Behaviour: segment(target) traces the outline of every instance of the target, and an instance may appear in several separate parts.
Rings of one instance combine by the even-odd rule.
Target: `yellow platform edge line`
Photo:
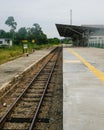
[[[82,63],[83,61],[83,65],[84,64],[97,76],[100,80],[104,82],[104,73],[103,73],[99,70],[97,69],[92,65],[88,62],[76,52],[72,49],[69,49],[69,51],[75,55],[75,56],[79,58]]]

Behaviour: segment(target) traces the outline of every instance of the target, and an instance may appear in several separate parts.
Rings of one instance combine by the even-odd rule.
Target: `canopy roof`
[[[57,29],[60,35],[60,36],[67,37],[75,38],[78,37],[83,37],[83,35],[89,35],[89,33],[93,33],[99,30],[102,30],[102,28],[94,27],[88,27],[82,26],[68,25],[60,24],[56,24]],[[104,27],[103,30],[104,32]]]

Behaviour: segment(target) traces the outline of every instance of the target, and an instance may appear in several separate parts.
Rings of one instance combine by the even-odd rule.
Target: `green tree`
[[[36,44],[43,44],[47,43],[47,37],[43,32],[39,24],[36,23],[35,25],[34,23],[32,28],[28,28],[27,31],[27,38],[31,40],[34,39],[36,42]]]
[[[20,44],[21,42],[21,40],[27,39],[27,29],[25,27],[21,27],[15,34],[15,38],[14,43],[16,44]]]
[[[13,16],[9,16],[5,22],[5,24],[11,27],[11,31],[12,29],[13,31],[16,29],[17,23],[15,21]]]
[[[49,38],[48,41],[48,43],[52,44],[52,43],[56,44],[60,43],[60,39],[56,38]]]
[[[14,39],[15,31],[17,24],[15,21],[13,16],[9,16],[5,22],[5,24],[9,26],[10,28],[11,26],[10,33],[10,34],[14,42]]]
[[[27,29],[25,27],[21,27],[18,31],[18,39],[22,40],[27,39]]]
[[[0,38],[6,38],[6,32],[5,31],[1,29],[0,32]]]
[[[35,28],[35,33],[40,35],[44,33],[43,32],[39,24],[37,23],[33,24],[33,25]]]
[[[35,29],[35,35],[37,42],[37,44],[45,44],[49,41],[47,41],[47,37],[46,34],[44,34],[39,24],[37,23],[33,24],[33,25]]]
[[[11,32],[7,32],[1,29],[0,32],[0,38],[11,38],[10,33]]]
[[[35,32],[36,32],[34,27],[30,28],[31,27],[27,28],[27,38],[31,40],[34,39],[35,39]]]

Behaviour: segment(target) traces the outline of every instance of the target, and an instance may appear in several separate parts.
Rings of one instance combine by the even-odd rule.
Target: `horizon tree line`
[[[58,43],[61,41],[57,38],[47,38],[47,35],[43,33],[45,32],[42,31],[42,29],[38,23],[34,23],[32,27],[27,27],[29,28],[23,27],[19,28],[18,31],[15,31],[17,27],[17,23],[14,18],[13,16],[9,16],[5,22],[5,24],[9,26],[10,27],[10,31],[8,32],[4,31],[6,30],[0,29],[0,38],[8,38],[12,39],[14,44],[20,44],[21,40],[28,40],[30,42],[33,40],[37,41],[36,42],[36,44],[41,44],[54,43]]]

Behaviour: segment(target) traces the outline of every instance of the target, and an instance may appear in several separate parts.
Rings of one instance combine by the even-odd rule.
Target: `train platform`
[[[12,79],[20,74],[25,71],[32,66],[46,55],[53,49],[51,48],[47,49],[46,49],[35,51],[36,52],[29,54],[27,57],[25,54],[21,57],[11,61],[5,63],[1,65],[0,66],[0,89],[1,89],[7,86]]]
[[[64,48],[63,51],[63,130],[104,130],[104,49],[92,48]]]

